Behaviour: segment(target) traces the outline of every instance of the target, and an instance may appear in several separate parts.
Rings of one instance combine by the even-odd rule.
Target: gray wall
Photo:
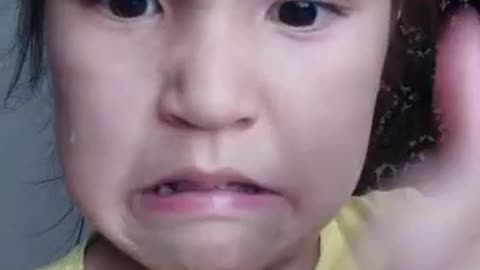
[[[70,206],[61,181],[41,185],[35,184],[42,180],[55,175],[55,158],[51,156],[53,141],[51,126],[48,121],[51,114],[48,95],[44,94],[30,101],[18,109],[5,112],[0,110],[0,270],[24,270],[33,269],[50,261],[62,255],[69,247],[69,239],[75,226],[76,217],[72,215],[68,216],[60,225],[47,232],[46,230],[58,221]],[[2,100],[11,74],[14,55],[9,55],[8,50],[13,42],[13,35],[15,20],[16,0],[0,0],[0,100]],[[19,91],[29,91],[25,87]]]

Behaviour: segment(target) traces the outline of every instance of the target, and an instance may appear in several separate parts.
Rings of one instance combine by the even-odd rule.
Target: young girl
[[[32,55],[35,68],[42,64],[44,51],[55,91],[57,142],[69,192],[95,232],[91,239],[61,260],[43,269],[53,270],[142,269],[241,270],[292,269],[351,270],[359,267],[350,250],[362,227],[380,206],[406,199],[406,193],[377,193],[352,199],[351,192],[366,185],[357,183],[363,169],[367,176],[377,152],[375,137],[370,138],[373,122],[375,132],[381,117],[373,117],[380,104],[377,100],[382,79],[391,79],[390,68],[395,67],[393,41],[400,19],[409,14],[408,5],[395,0],[331,0],[327,1],[253,0],[22,0],[23,51]],[[415,3],[417,11],[433,10],[433,2]]]

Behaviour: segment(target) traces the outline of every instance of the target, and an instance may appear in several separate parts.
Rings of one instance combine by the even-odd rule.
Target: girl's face
[[[56,91],[58,141],[70,193],[96,231],[103,235],[122,251],[152,269],[258,269],[289,261],[292,266],[311,263],[316,250],[319,231],[349,198],[361,172],[366,152],[374,109],[389,38],[391,2],[383,0],[328,0],[324,1],[228,0],[48,0],[46,31],[48,55]]]

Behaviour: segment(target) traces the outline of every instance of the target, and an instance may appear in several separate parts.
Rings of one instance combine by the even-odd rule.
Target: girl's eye
[[[326,3],[322,1],[282,1],[274,5],[270,10],[268,15],[270,19],[276,22],[290,27],[299,28],[310,28],[315,26],[327,18],[328,19],[332,15],[342,15],[342,9],[332,4]]]
[[[129,19],[139,17],[150,16],[154,15],[158,13],[163,13],[163,8],[160,3],[156,0],[102,0],[105,7],[116,17]]]

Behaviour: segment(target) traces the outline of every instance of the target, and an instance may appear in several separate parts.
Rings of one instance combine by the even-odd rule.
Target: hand
[[[363,246],[373,244],[380,248],[378,256],[386,256],[382,269],[395,270],[461,270],[480,269],[480,16],[473,8],[464,8],[453,16],[446,26],[439,42],[435,92],[435,101],[442,111],[443,118],[447,132],[440,150],[432,161],[408,176],[410,183],[414,183],[426,195],[426,199],[420,199],[402,207],[400,211],[395,210],[375,228]],[[360,259],[368,264],[371,257],[364,256]]]

